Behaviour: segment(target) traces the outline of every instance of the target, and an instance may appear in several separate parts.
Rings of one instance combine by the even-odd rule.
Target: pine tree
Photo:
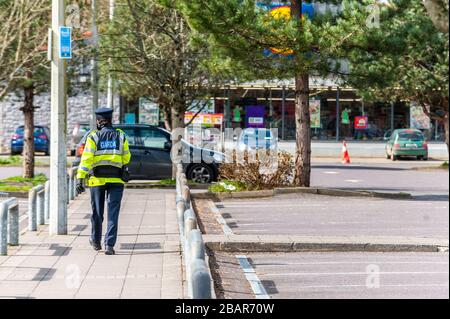
[[[23,1],[15,1],[5,0],[0,3],[0,19],[2,23],[0,31],[0,99],[12,91],[20,92],[24,98],[24,103],[21,109],[24,115],[24,139],[23,162],[23,177],[28,178],[34,177],[34,112],[36,108],[34,104],[34,95],[47,86],[49,77],[46,46],[47,42],[47,34],[50,18],[50,1],[35,0]]]
[[[422,106],[424,111],[431,119],[440,121],[445,127],[447,147],[449,143],[449,80],[448,76],[449,58],[449,43],[448,34],[437,29],[428,15],[424,5],[421,0],[393,0],[390,6],[384,8],[381,13],[379,28],[372,29],[361,37],[355,39],[345,50],[350,53],[351,72],[347,82],[357,89],[365,99],[375,101],[406,101],[418,103]]]
[[[211,64],[220,69],[220,65],[232,66],[237,79],[295,79],[296,129],[296,148],[294,185],[309,187],[311,175],[311,144],[309,102],[309,79],[311,75],[327,76],[340,73],[341,67],[338,58],[342,57],[340,49],[355,38],[361,36],[368,28],[366,21],[370,15],[367,5],[378,5],[378,1],[320,1],[324,4],[340,5],[340,10],[330,10],[323,15],[317,14],[310,18],[303,10],[305,1],[293,0],[279,1],[291,7],[290,15],[273,16],[263,7],[269,5],[272,1],[238,0],[180,0],[183,6],[183,11],[193,29],[203,36],[208,36],[206,45],[214,50]],[[272,48],[282,54],[266,54]]]

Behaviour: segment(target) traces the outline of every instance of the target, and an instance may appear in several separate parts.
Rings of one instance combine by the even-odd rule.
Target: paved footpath
[[[175,195],[173,191],[151,190],[126,190],[121,212],[119,228],[119,238],[116,248],[117,256],[106,256],[103,251],[99,252],[93,251],[89,244],[90,224],[90,209],[89,194],[84,194],[69,205],[68,236],[48,236],[48,226],[42,226],[38,232],[27,232],[20,236],[21,246],[9,250],[9,256],[0,256],[0,298],[46,298],[117,299],[182,299],[184,293],[180,245],[175,206]]]

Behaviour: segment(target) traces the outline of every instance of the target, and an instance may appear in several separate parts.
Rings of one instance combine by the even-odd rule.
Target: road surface
[[[254,254],[247,256],[257,275],[270,298],[294,299],[365,299],[369,298],[378,299],[420,299],[449,298],[449,255],[444,253],[304,253],[292,254]]]

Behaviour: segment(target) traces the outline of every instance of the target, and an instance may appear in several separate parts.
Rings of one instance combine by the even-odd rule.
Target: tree
[[[445,33],[449,33],[449,0],[423,0],[424,5],[426,8],[431,19],[438,30]]]
[[[195,48],[190,45],[191,31],[180,12],[173,1],[166,2],[151,0],[142,1],[127,1],[126,5],[117,8],[116,17],[102,36],[100,47],[100,60],[105,61],[111,57],[111,65],[102,64],[104,72],[112,72],[117,80],[117,85],[122,95],[130,98],[147,97],[155,101],[170,120],[168,122],[169,129],[184,128],[184,114],[196,101],[210,98],[220,84],[220,77],[212,74],[204,65],[205,59],[208,55],[207,50]]]
[[[206,55],[205,51],[192,48],[189,44],[190,38],[190,29],[173,3],[169,2],[163,4],[154,0],[128,1],[126,5],[117,8],[116,18],[103,35],[100,46],[100,58],[104,61],[110,58],[111,64],[107,66],[103,65],[103,69],[114,74],[118,88],[121,94],[129,98],[146,97],[157,102],[165,116],[167,128],[173,130],[184,127],[184,115],[195,100],[208,99],[209,95],[216,84],[210,73],[202,64],[203,60]],[[179,142],[179,137],[174,137],[174,143]]]
[[[50,1],[33,0],[21,1],[13,1],[5,0],[0,2],[0,20],[4,21],[0,30],[0,98],[4,97],[9,91],[23,91],[24,104],[21,110],[24,115],[24,143],[23,176],[27,178],[34,178],[34,96],[36,91],[46,84],[49,79],[46,58],[46,46],[50,13]]]
[[[351,68],[348,83],[357,89],[364,98],[369,100],[396,101],[409,101],[421,104],[424,111],[432,119],[442,122],[445,127],[447,147],[449,143],[449,118],[448,114],[449,94],[449,80],[448,76],[449,56],[449,43],[448,34],[438,31],[428,16],[425,8],[419,0],[394,0],[391,6],[385,8],[381,13],[380,27],[373,29],[354,41],[345,50],[353,52],[350,56]]]
[[[290,14],[272,13],[265,9],[272,1],[238,0],[179,0],[183,5],[183,11],[193,29],[199,33],[208,37],[207,47],[213,48],[214,59],[220,67],[220,63],[233,66],[237,79],[295,79],[296,129],[296,148],[294,185],[310,187],[311,167],[311,145],[309,99],[309,75],[329,76],[331,73],[338,74],[341,67],[336,57],[342,47],[354,37],[358,36],[367,29],[366,22],[369,13],[365,8],[364,4],[377,4],[377,1],[341,1],[321,1],[328,4],[340,4],[348,12],[344,19],[337,11],[330,10],[324,15],[317,14],[309,19],[303,9],[304,1],[295,0],[281,1],[290,7]],[[361,13],[357,15],[351,11],[356,11]],[[344,36],[337,37],[338,32]]]
[[[19,79],[24,79],[25,72],[23,71],[30,62],[45,49],[45,45],[47,41],[47,31],[48,25],[39,29],[37,27],[42,16],[48,13],[49,1],[32,0],[24,1],[0,0],[0,21],[2,21],[0,29],[0,99],[4,98],[13,82]]]
[[[221,83],[221,76],[215,76],[204,65],[208,52],[204,49],[194,47],[190,45],[191,35],[191,30],[173,1],[157,1],[153,0],[135,1],[128,0],[126,5],[117,8],[116,17],[106,30],[101,39],[100,50],[100,60],[112,62],[107,65],[103,64],[104,73],[111,72],[114,76],[116,84],[122,95],[131,98],[146,97],[157,102],[165,116],[167,129],[174,131],[185,127],[185,114],[193,105],[197,106],[196,101],[204,101],[209,100]],[[175,146],[174,150],[179,148],[180,134],[173,134],[172,138]],[[175,178],[176,165],[174,165],[173,174]],[[203,103],[200,109],[207,104]]]

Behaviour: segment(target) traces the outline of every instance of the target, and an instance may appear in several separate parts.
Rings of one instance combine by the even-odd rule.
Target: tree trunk
[[[309,98],[309,76],[306,74],[296,76],[295,83],[296,83],[295,100],[296,134],[296,144],[295,167],[294,185],[301,187],[310,187],[311,167],[311,138],[310,121]]]
[[[450,155],[449,136],[449,129],[450,131],[449,124],[449,116],[448,111],[446,115],[444,118],[445,137],[445,142],[446,142],[448,153],[449,151],[449,157]]]
[[[173,106],[171,112],[172,141],[173,146],[172,149],[172,157],[173,161],[172,170],[172,178],[176,180],[177,164],[180,162],[174,161],[174,156],[180,159],[182,155],[181,140],[184,135],[184,130],[185,126],[184,119],[184,107],[179,107]]]
[[[309,74],[302,69],[302,57],[297,53],[294,58],[296,59],[295,94],[295,106],[296,128],[296,143],[295,166],[294,185],[301,187],[310,187],[311,171],[311,138],[310,121],[309,98]],[[297,0],[291,0],[291,11],[292,19],[297,19],[299,28],[298,32],[303,33],[302,18],[302,5],[303,1]],[[297,43],[298,47],[302,47],[302,43]],[[298,38],[301,39],[300,35]]]
[[[448,0],[423,0],[423,3],[428,12],[429,15],[436,28],[440,31],[445,33],[449,33],[449,31]]]
[[[172,122],[170,117],[171,117],[169,113],[171,113],[167,110],[168,109],[164,107],[162,110],[164,118],[164,125],[166,130],[171,131],[172,129],[171,122]]]
[[[22,110],[24,115],[24,137],[23,160],[23,178],[34,178],[34,168],[35,162],[34,155],[35,151],[34,138],[34,85],[29,85],[24,88],[24,92],[25,98],[24,106]],[[27,73],[27,78],[31,79],[31,73]]]

